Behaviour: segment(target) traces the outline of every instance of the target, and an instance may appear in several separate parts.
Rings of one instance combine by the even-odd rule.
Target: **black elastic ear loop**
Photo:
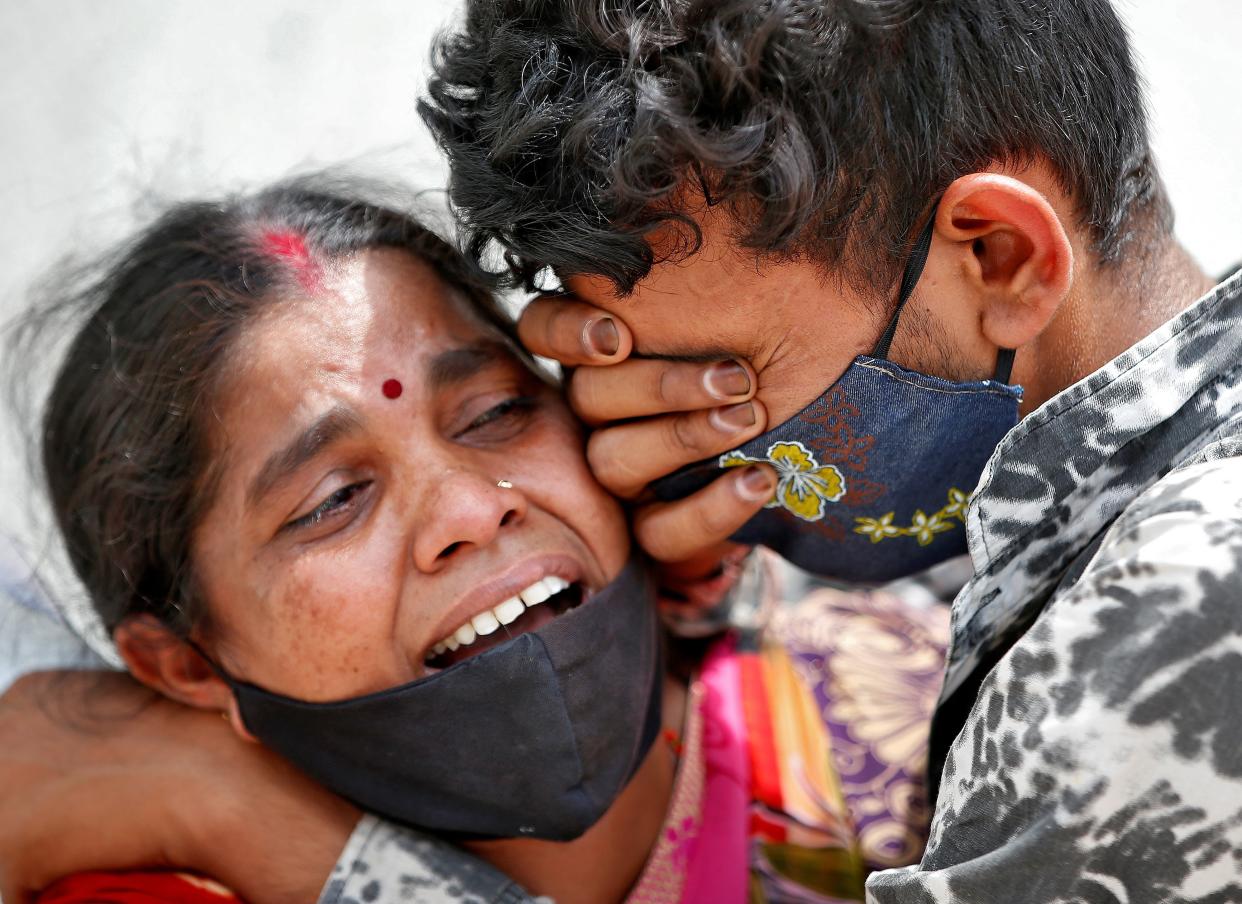
[[[912,295],[924,268],[929,254],[933,235],[937,204],[933,208],[932,213],[916,240],[902,277],[898,298],[897,306],[889,323],[870,356],[882,360],[887,359],[901,313]]]
[[[928,259],[934,230],[935,216],[939,201],[936,202],[931,215],[918,236],[903,274],[898,295],[898,303],[891,319],[870,357],[887,360],[901,314],[911,297]],[[1010,381],[1016,350],[1001,348],[998,352],[995,372],[993,381],[1007,385]]]
[[[236,683],[233,678],[226,673],[196,642],[188,637],[185,637],[185,643],[199,655],[209,666],[214,673],[231,689],[236,690]]]
[[[1009,384],[1013,365],[1016,353],[1016,349],[1002,348],[998,350],[995,374],[992,381],[1004,384]]]

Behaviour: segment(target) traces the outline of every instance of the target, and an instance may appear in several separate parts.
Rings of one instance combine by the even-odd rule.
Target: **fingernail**
[[[593,321],[587,325],[585,337],[586,343],[592,351],[599,355],[608,357],[616,354],[619,349],[620,342],[618,330],[612,318],[604,317]]]
[[[756,424],[756,416],[753,404],[749,401],[733,405],[715,409],[709,414],[709,420],[714,428],[724,433],[736,433]]]
[[[703,380],[706,391],[716,398],[725,399],[746,394],[750,390],[751,384],[749,374],[741,365],[733,361],[715,363],[704,371]]]
[[[750,466],[744,470],[736,482],[739,495],[747,501],[756,501],[769,499],[773,492],[773,486],[772,475],[766,469],[756,466]]]

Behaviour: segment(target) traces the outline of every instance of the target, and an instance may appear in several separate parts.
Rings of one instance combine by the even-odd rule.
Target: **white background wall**
[[[358,160],[362,169],[430,187],[442,184],[445,169],[413,109],[426,73],[427,48],[434,31],[451,21],[457,4],[448,0],[356,0],[347,4],[322,0],[0,0],[0,321],[22,310],[30,281],[67,250],[98,250],[122,234],[150,209],[153,196],[174,197],[257,184],[296,170],[348,160]],[[1242,110],[1236,58],[1242,5],[1235,0],[1118,0],[1131,26],[1150,89],[1156,147],[1178,214],[1178,233],[1204,266],[1215,272],[1242,257]],[[29,481],[12,442],[15,425],[6,422],[0,458],[0,527],[40,544],[25,514]]]

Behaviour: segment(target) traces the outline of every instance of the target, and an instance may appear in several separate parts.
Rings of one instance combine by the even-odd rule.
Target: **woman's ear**
[[[113,639],[129,671],[137,680],[167,697],[192,707],[221,712],[240,736],[253,741],[252,736],[245,728],[232,690],[197,650],[151,615],[139,615],[125,620],[114,632]]]
[[[1070,291],[1075,264],[1068,232],[1046,197],[1025,182],[999,173],[975,173],[959,178],[949,186],[938,207],[935,227],[938,237],[954,244],[959,259],[963,278],[979,299],[980,327],[987,340],[1000,348],[1018,348],[1035,338],[1045,328]]]

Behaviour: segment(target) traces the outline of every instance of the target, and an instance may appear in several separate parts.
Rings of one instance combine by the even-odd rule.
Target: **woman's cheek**
[[[511,478],[515,484],[540,497],[539,503],[562,521],[583,540],[610,578],[620,572],[629,556],[629,534],[627,521],[620,503],[597,482],[587,463],[580,423],[566,411],[563,416],[551,417],[538,430],[526,452],[511,459],[523,463],[525,474],[520,485],[517,477]]]
[[[610,577],[619,573],[629,556],[630,539],[628,522],[620,502],[598,483],[583,454],[576,454],[572,460],[565,463],[563,474],[572,475],[572,479],[562,479],[559,484],[573,497],[567,500],[566,520],[592,550]]]
[[[617,517],[623,519],[619,503],[599,485],[590,469],[585,453],[584,432],[579,422],[566,410],[560,416],[549,419],[547,426],[539,430],[534,448],[521,459],[534,469],[534,479],[541,483],[547,483],[550,491],[559,497],[559,501],[571,511],[589,506],[597,515],[615,511]]]
[[[271,596],[270,622],[256,635],[264,638],[266,647],[260,660],[275,672],[268,677],[268,686],[300,699],[330,700],[385,688],[405,676],[393,674],[389,657],[379,654],[392,648],[392,613],[384,602],[395,597],[390,588],[376,586],[356,563],[343,563],[328,559],[301,563],[291,569],[279,593]]]

